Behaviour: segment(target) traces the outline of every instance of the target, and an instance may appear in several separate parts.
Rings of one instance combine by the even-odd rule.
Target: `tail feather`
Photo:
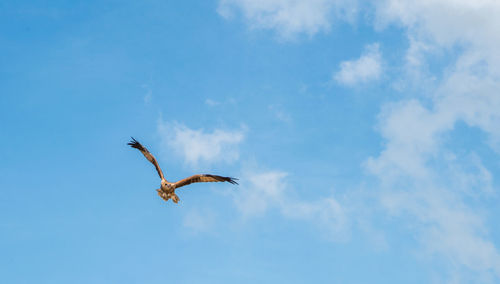
[[[171,198],[173,202],[177,204],[180,200],[180,198],[174,193],[172,193],[172,197]]]

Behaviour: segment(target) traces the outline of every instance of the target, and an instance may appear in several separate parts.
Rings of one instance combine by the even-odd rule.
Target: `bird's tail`
[[[171,196],[172,201],[177,204],[179,201],[180,200],[178,196],[174,193],[172,193]]]
[[[158,195],[164,200],[167,201],[171,198],[174,203],[178,203],[180,200],[180,198],[174,193],[167,193],[160,189],[157,189],[157,191]]]
[[[168,201],[170,197],[163,191],[161,189],[157,189],[157,192],[158,194],[163,200]]]

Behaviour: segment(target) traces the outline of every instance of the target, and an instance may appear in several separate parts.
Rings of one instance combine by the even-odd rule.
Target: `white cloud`
[[[458,121],[462,121],[471,127],[477,127],[489,135],[491,146],[497,147],[500,135],[497,125],[500,125],[500,97],[498,92],[500,83],[491,72],[479,73],[470,68],[471,59],[468,50],[458,59],[448,76],[444,77],[432,94],[430,107],[425,107],[416,98],[387,106],[380,116],[380,132],[387,141],[385,148],[378,157],[367,159],[366,167],[369,171],[379,177],[382,182],[381,204],[391,213],[400,216],[411,216],[418,239],[428,253],[444,258],[452,271],[473,271],[481,276],[493,274],[500,277],[500,255],[494,243],[489,237],[485,217],[467,200],[471,195],[480,201],[492,196],[491,174],[482,163],[480,157],[471,151],[468,158],[450,151],[444,142],[447,134],[451,132]],[[453,278],[461,279],[460,273]]]
[[[161,137],[163,144],[172,149],[176,153],[184,158],[185,163],[193,167],[197,167],[201,164],[206,163],[224,162],[229,163],[236,161],[239,157],[239,151],[238,146],[244,139],[246,130],[244,128],[239,130],[229,131],[216,129],[211,132],[207,132],[202,129],[191,129],[182,124],[176,123],[168,123],[159,121],[158,127],[158,131]]]
[[[404,59],[406,72],[396,79],[400,91],[405,91],[405,81],[409,78],[420,93],[412,99],[386,105],[380,115],[378,128],[386,143],[380,154],[366,160],[365,168],[381,180],[380,204],[386,212],[404,219],[428,256],[436,257],[448,266],[448,277],[457,282],[464,281],[463,275],[470,272],[479,277],[474,279],[500,278],[500,253],[488,233],[488,221],[483,203],[495,190],[492,184],[493,175],[483,163],[481,157],[470,149],[468,153],[454,153],[446,144],[457,122],[463,122],[470,127],[477,127],[489,137],[489,145],[500,154],[500,55],[497,44],[500,40],[500,0],[469,0],[383,0],[369,3],[365,1],[368,7],[375,7],[376,27],[381,28],[394,23],[407,32],[409,46]],[[340,7],[349,10],[341,2],[321,1],[281,1],[277,0],[261,1],[228,0],[219,2],[219,14],[227,16],[239,9],[253,28],[275,29],[282,37],[290,37],[302,33],[312,35],[330,29],[334,11]],[[370,58],[369,51],[356,60],[342,63],[334,79],[346,85],[352,85],[379,78],[381,74],[380,53],[377,49]],[[263,212],[272,206],[283,212],[297,204],[287,196],[277,195],[284,201],[261,204],[250,201],[259,199],[255,194],[241,211]],[[435,60],[440,54],[447,58],[436,65]],[[318,17],[313,20],[306,20],[315,13]],[[285,190],[276,185],[279,193]],[[299,9],[300,5],[309,5],[304,9]],[[433,64],[433,74],[428,67]]]
[[[268,210],[269,206],[282,201],[283,194],[285,190],[285,184],[283,180],[287,175],[285,172],[268,172],[267,173],[253,174],[247,174],[244,180],[248,180],[251,187],[247,188],[242,185],[241,194],[237,196],[236,202],[240,211],[246,215],[262,215]]]
[[[348,227],[348,219],[344,208],[332,197],[322,199],[315,201],[298,200],[292,197],[293,193],[285,181],[287,173],[276,171],[271,171],[267,172],[250,172],[245,174],[241,181],[241,188],[235,196],[235,202],[238,208],[245,217],[260,216],[264,215],[268,210],[277,209],[284,217],[296,220],[301,220],[309,222],[318,226],[325,233],[327,237],[336,240],[345,240]]]
[[[492,175],[482,163],[481,158],[472,151],[465,156],[457,154],[446,148],[446,134],[451,132],[458,121],[463,121],[471,127],[477,127],[489,134],[493,145],[498,141],[499,131],[495,126],[500,124],[500,97],[497,92],[500,87],[500,83],[487,78],[479,78],[470,74],[455,72],[443,81],[433,96],[431,108],[426,108],[417,100],[405,101],[387,106],[380,116],[380,132],[387,142],[385,148],[378,157],[368,159],[365,164],[367,169],[382,180],[381,205],[391,213],[400,216],[412,216],[415,231],[424,248],[430,253],[446,258],[454,271],[461,271],[464,267],[481,275],[493,273],[500,277],[500,255],[495,245],[488,236],[485,218],[466,200],[472,196],[479,201],[492,196]],[[458,280],[462,277],[455,275]]]
[[[468,1],[464,0],[417,1],[405,0],[387,0],[377,2],[377,23],[381,27],[391,23],[395,23],[406,28],[411,45],[420,52],[411,52],[418,55],[420,63],[425,60],[425,53],[430,50],[435,51],[440,49],[447,53],[453,52],[453,48],[459,48],[460,52],[455,63],[455,68],[478,74],[478,68],[482,69],[483,75],[487,73],[494,74],[497,78],[500,73],[500,55],[497,48],[500,37],[499,29],[500,25],[500,20],[497,16],[500,12],[500,2],[493,0]]]
[[[500,56],[497,51],[500,38],[500,1],[479,1],[449,0],[433,1],[387,0],[377,2],[377,23],[379,27],[394,23],[406,28],[410,46],[406,54],[406,70],[418,81],[427,87],[421,89],[420,97],[385,106],[380,116],[379,130],[387,142],[382,152],[376,157],[368,159],[365,164],[367,170],[379,178],[382,185],[380,202],[389,213],[411,219],[413,231],[427,253],[445,260],[454,281],[464,281],[465,270],[481,277],[500,277],[500,253],[488,233],[488,224],[482,205],[485,200],[493,197],[492,175],[482,162],[481,157],[469,149],[469,153],[455,153],[447,147],[447,142],[457,122],[461,121],[486,133],[493,149],[500,153],[500,68]],[[442,73],[421,75],[429,71],[422,72],[440,52],[456,54],[456,59],[441,69]],[[422,103],[422,99],[426,101],[426,106]]]
[[[340,70],[334,74],[334,79],[338,82],[345,85],[352,86],[360,83],[364,83],[379,79],[382,72],[382,58],[379,50],[379,46],[376,42],[375,44],[367,45],[363,54],[358,59],[350,61],[345,61],[340,64]]]
[[[331,17],[346,19],[351,19],[355,13],[356,6],[355,1],[341,0],[220,0],[219,5],[217,10],[220,15],[226,18],[234,17],[235,11],[239,11],[245,18],[252,29],[274,29],[283,38],[287,39],[292,38],[298,34],[306,34],[311,36],[321,31],[329,31],[331,24]]]
[[[405,27],[409,28],[409,32],[420,38],[426,38],[441,46],[451,46],[461,42],[474,45],[478,47],[485,47],[495,45],[499,38],[498,29],[500,21],[497,16],[500,11],[500,2],[493,0],[480,0],[476,1],[458,0],[442,0],[438,1],[432,0],[417,1],[407,0],[387,0],[377,2],[377,16],[378,24],[383,26],[389,23],[394,22],[401,24]]]

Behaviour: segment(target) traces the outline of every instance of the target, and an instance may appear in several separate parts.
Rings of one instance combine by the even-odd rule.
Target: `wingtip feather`
[[[131,137],[132,140],[128,143],[126,144],[129,145],[133,148],[140,149],[138,150],[143,150],[143,147],[135,138]]]
[[[237,181],[235,180],[239,180],[237,178],[227,177],[227,180],[226,181],[232,184],[239,185]]]
[[[204,176],[207,176],[213,178],[217,181],[224,182],[228,182],[232,184],[238,185],[238,182],[235,180],[239,180],[237,178],[227,177],[215,175],[208,174],[204,174]]]

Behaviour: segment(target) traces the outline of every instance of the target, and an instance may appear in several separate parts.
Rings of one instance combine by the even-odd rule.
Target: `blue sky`
[[[500,165],[500,57],[498,53],[500,4],[494,1],[437,0],[433,1],[385,0],[379,2],[331,0],[300,1],[284,0],[224,0],[214,1],[20,1],[0,3],[0,172],[0,280],[6,283],[460,283],[500,283],[500,228],[497,221]],[[196,173],[210,173],[238,177],[241,184],[197,184],[178,190],[180,204],[166,203],[155,194],[160,182],[154,169],[140,153],[126,145],[131,135],[139,140],[156,156],[168,180],[174,181]]]

